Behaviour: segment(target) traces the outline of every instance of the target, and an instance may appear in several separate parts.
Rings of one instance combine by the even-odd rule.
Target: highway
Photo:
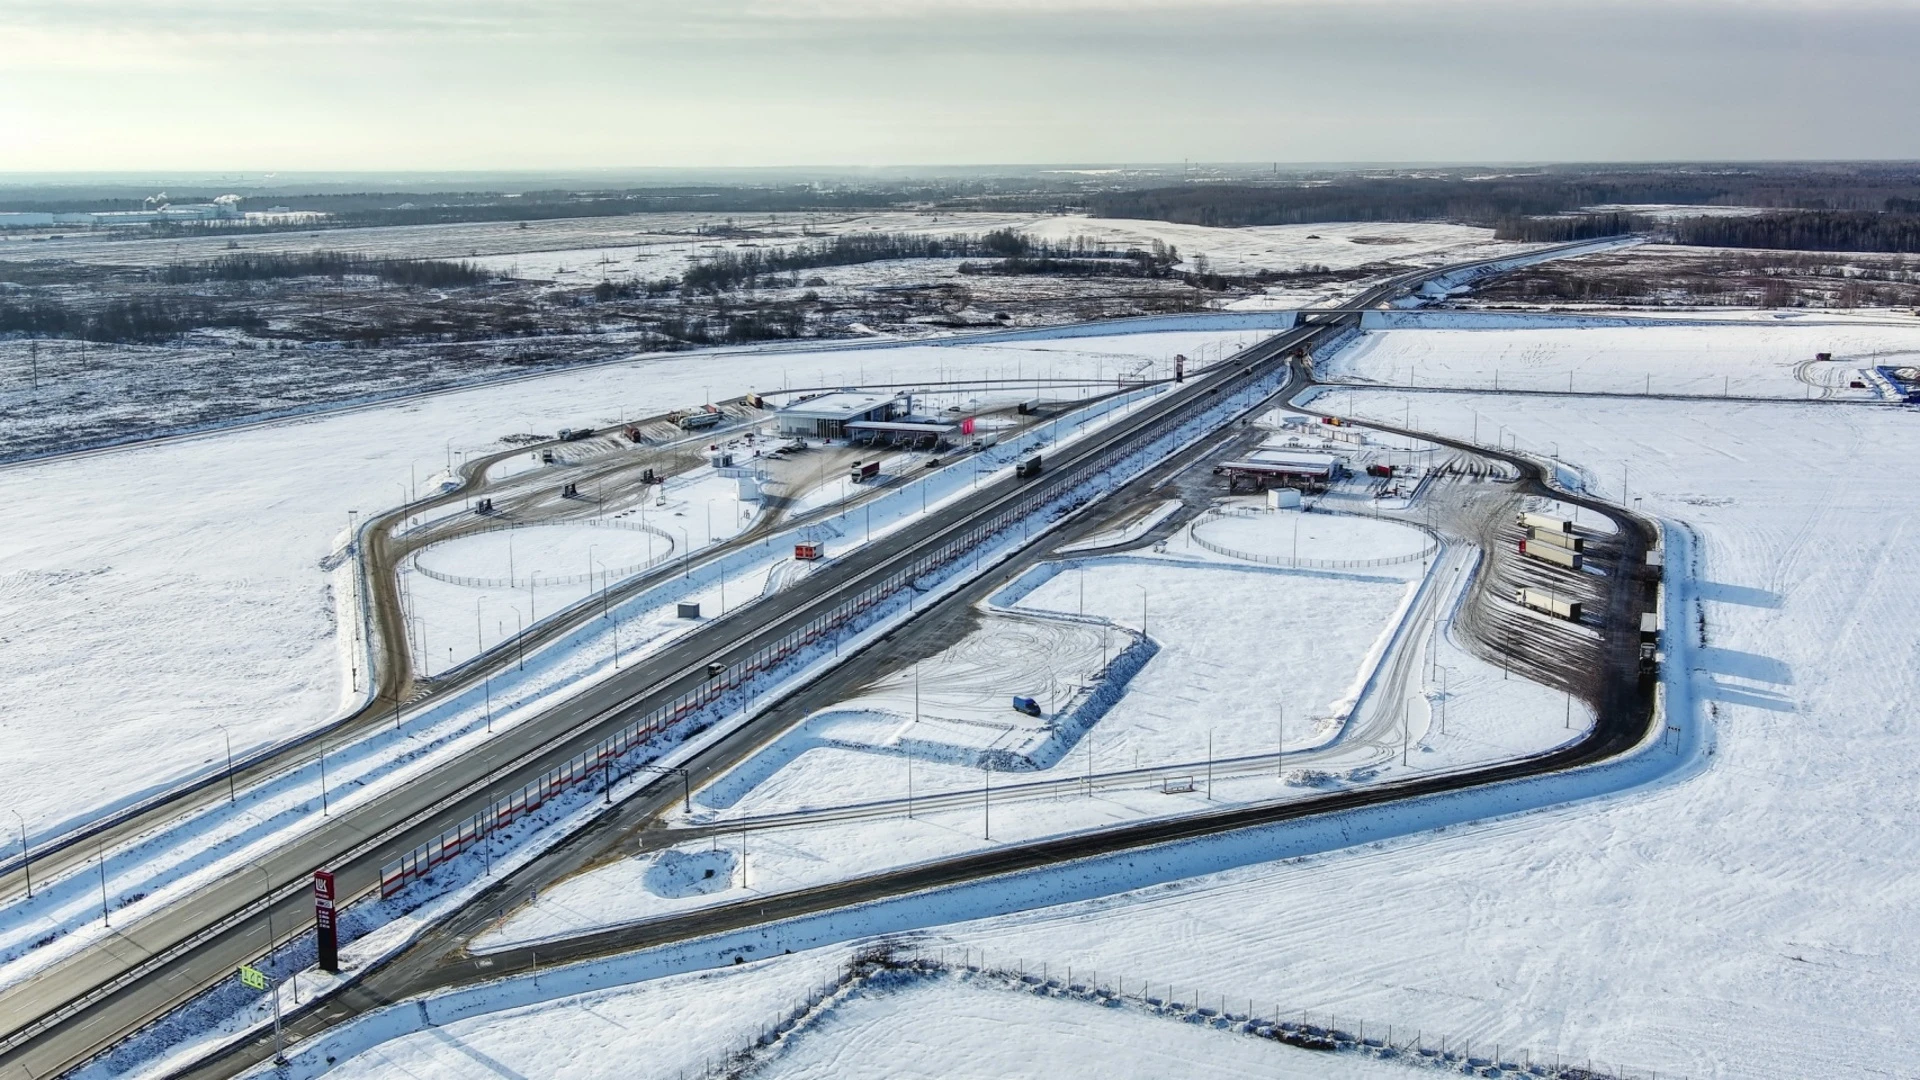
[[[1001,849],[924,866],[716,908],[477,958],[465,953],[465,942],[543,884],[562,878],[606,856],[609,845],[631,848],[637,830],[679,803],[679,793],[664,786],[625,803],[533,865],[495,885],[455,917],[436,927],[402,956],[365,974],[360,981],[330,1000],[311,1006],[290,1021],[290,1035],[303,1037],[387,1003],[430,990],[530,970],[540,957],[550,964],[620,952],[1059,862],[1387,801],[1513,779],[1604,760],[1638,743],[1651,718],[1651,684],[1640,677],[1632,635],[1615,635],[1623,641],[1613,652],[1596,728],[1582,741],[1559,750],[1486,767],[1299,800],[1174,820],[1143,823],[1058,840]],[[716,776],[778,733],[749,726],[704,755],[695,783]],[[1622,566],[1636,567],[1653,535],[1651,527],[1592,500],[1575,499],[1615,520],[1623,535]],[[232,1075],[271,1052],[264,1038],[177,1075],[203,1077]],[[1443,443],[1509,461],[1524,491],[1546,492],[1540,473],[1529,462],[1439,439]],[[1637,619],[1636,599],[1644,593],[1625,579],[1610,600],[1612,617]],[[1283,396],[1305,386],[1298,374]],[[948,603],[964,608],[973,599],[962,595]],[[985,581],[973,590],[976,597],[995,585]],[[805,713],[788,709],[787,724]]]
[[[1653,718],[1653,679],[1639,672],[1636,634],[1614,633],[1606,645],[1596,723],[1584,738],[1560,748],[1495,764],[1386,782],[1291,800],[1116,826],[1081,834],[1008,846],[881,873],[482,954],[468,953],[465,944],[532,891],[526,872],[502,881],[458,915],[428,932],[418,944],[332,999],[307,1007],[289,1022],[288,1036],[303,1039],[368,1011],[427,992],[597,958],[1082,859],[1515,780],[1597,764],[1637,746],[1649,733]],[[1620,530],[1619,564],[1607,601],[1610,626],[1637,626],[1637,613],[1645,607],[1645,554],[1656,535],[1651,523],[1590,497],[1552,492],[1555,497],[1605,516]],[[575,840],[538,877],[555,881],[590,861],[592,844],[659,814],[677,803],[677,793],[657,792],[626,807]],[[271,1055],[271,1038],[260,1037],[171,1076],[201,1080],[234,1076]],[[1504,461],[1518,470],[1521,493],[1548,495],[1541,469],[1525,459],[1424,434],[1402,432]]]
[[[803,624],[846,592],[912,562],[917,555],[970,532],[978,520],[1037,497],[1069,491],[1112,455],[1115,446],[1149,439],[1206,405],[1208,397],[1244,386],[1251,363],[1270,360],[1322,332],[1316,328],[1281,335],[1188,382],[1187,388],[1134,411],[1050,466],[1037,486],[1009,478],[983,485],[978,493],[922,518],[886,541],[855,551],[763,602],[711,623],[531,722],[498,732],[483,748],[329,819],[322,827],[280,848],[261,863],[260,872],[221,879],[183,902],[116,932],[103,947],[88,949],[0,993],[0,1026],[9,1031],[0,1065],[18,1075],[45,1076],[70,1067],[223,977],[265,946],[265,915],[258,905],[269,883],[283,888],[272,919],[284,938],[311,925],[304,890],[313,869],[335,870],[343,897],[354,898],[378,887],[378,867],[485,806],[494,790],[511,790],[665,700],[700,686],[708,663],[733,661]]]
[[[120,929],[109,940],[0,993],[0,1068],[19,1076],[49,1076],[71,1067],[231,973],[238,964],[260,954],[266,942],[261,895],[276,885],[273,921],[281,939],[309,931],[308,877],[318,867],[337,871],[343,896],[353,898],[377,887],[379,866],[488,803],[492,791],[514,788],[661,701],[700,686],[708,662],[730,663],[803,624],[848,592],[912,564],[925,553],[975,533],[977,521],[1061,495],[1091,476],[1123,446],[1143,445],[1197,413],[1217,394],[1236,392],[1292,351],[1346,325],[1339,320],[1278,335],[1191,380],[1181,393],[1164,395],[1063,455],[1036,484],[1006,478],[921,519],[886,541],[855,551],[768,600],[712,622],[612,679],[516,728],[502,730],[481,748],[446,764],[421,779],[346,810],[262,860],[258,875],[240,874],[217,882],[149,918]],[[750,724],[698,766],[709,773],[763,733]],[[1429,276],[1458,268],[1413,273],[1369,291],[1370,304]],[[665,789],[634,805],[678,797]]]

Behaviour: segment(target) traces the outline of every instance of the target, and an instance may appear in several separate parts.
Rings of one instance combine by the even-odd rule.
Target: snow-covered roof
[[[893,399],[891,395],[872,393],[848,392],[836,392],[809,399],[789,405],[779,410],[780,415],[802,416],[828,420],[845,420],[862,415],[889,404]]]
[[[956,425],[927,420],[904,420],[902,421],[858,421],[849,423],[845,426],[851,431],[868,431],[933,434],[942,434],[955,430]]]
[[[1305,451],[1270,449],[1263,448],[1254,451],[1247,459],[1252,463],[1277,466],[1295,466],[1318,470],[1331,470],[1341,459],[1334,454]]]

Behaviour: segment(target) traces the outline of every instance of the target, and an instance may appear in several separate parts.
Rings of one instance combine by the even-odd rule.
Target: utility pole
[[[215,725],[222,730],[226,749],[226,758],[227,766],[226,771],[230,794],[230,804],[237,804],[237,797],[235,786],[230,734],[225,725]]]
[[[325,753],[323,748],[319,756],[320,786],[323,805],[323,816],[327,816],[329,813],[325,767]]]
[[[14,815],[19,823],[23,858],[23,865],[26,881],[26,895],[29,900],[33,896],[32,889],[30,855],[24,819],[17,810],[13,810]]]
[[[990,807],[992,762],[990,757],[986,762],[984,797],[983,801],[984,831],[983,835],[986,840],[991,840],[990,821]]]

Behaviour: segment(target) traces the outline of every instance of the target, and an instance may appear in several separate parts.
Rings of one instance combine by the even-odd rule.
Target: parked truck
[[[1516,601],[1525,607],[1571,621],[1578,622],[1581,618],[1581,604],[1577,601],[1569,600],[1549,591],[1520,586],[1516,591]]]
[[[594,429],[590,427],[582,428],[561,428],[558,434],[559,440],[565,442],[584,440],[594,435]]]
[[[680,417],[677,421],[678,426],[685,430],[696,430],[708,428],[719,424],[723,418],[721,413],[716,410],[697,410]]]
[[[823,548],[818,542],[798,542],[794,548],[794,560],[799,561],[817,561],[823,557]]]
[[[1529,540],[1560,547],[1573,552],[1583,552],[1585,548],[1586,538],[1556,530],[1529,527],[1526,532]]]
[[[1582,570],[1584,555],[1553,544],[1536,541],[1523,540],[1519,542],[1519,552],[1534,559],[1572,570]]]
[[[1571,534],[1574,530],[1574,524],[1569,520],[1557,518],[1546,515],[1522,511],[1517,517],[1517,524],[1523,528],[1535,528]]]
[[[1387,464],[1371,464],[1366,467],[1366,474],[1371,477],[1390,479],[1394,476],[1395,472],[1394,466]]]

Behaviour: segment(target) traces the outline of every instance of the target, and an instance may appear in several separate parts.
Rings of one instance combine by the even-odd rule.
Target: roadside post
[[[277,987],[270,988],[265,973],[249,965],[241,965],[238,969],[238,974],[243,985],[251,989],[266,992],[271,996],[273,1016],[274,1043],[275,1049],[273,1061],[277,1064],[288,1064],[284,1055],[281,1019],[278,1001]]]

